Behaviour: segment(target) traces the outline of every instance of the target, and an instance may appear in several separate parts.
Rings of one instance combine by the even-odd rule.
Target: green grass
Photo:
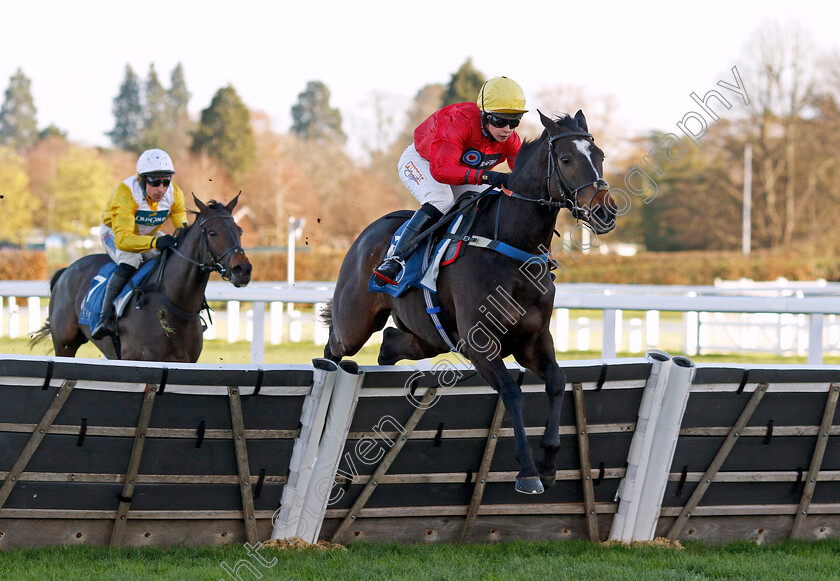
[[[323,346],[316,345],[310,341],[297,343],[286,342],[279,345],[265,345],[265,363],[273,364],[290,363],[310,363],[312,359],[323,356]],[[244,341],[229,343],[223,340],[205,341],[203,351],[198,363],[247,364],[251,362],[250,343]],[[697,355],[688,357],[696,363],[705,362],[711,363],[778,364],[806,364],[807,356],[781,356],[774,354],[739,354],[724,354]],[[51,343],[43,342],[31,350],[27,339],[11,339],[3,336],[0,340],[0,353],[51,356],[53,352]],[[601,351],[568,351],[563,353],[557,352],[557,361],[601,359]],[[379,348],[376,343],[364,348],[351,359],[362,365],[375,365]],[[101,354],[91,343],[81,346],[78,357],[99,358]],[[840,356],[824,356],[824,364],[840,364]],[[644,354],[623,352],[618,354],[619,357],[640,357]],[[683,355],[678,350],[662,348],[673,356]],[[444,354],[434,359],[438,360],[453,356]],[[449,360],[456,363],[460,360]]]
[[[632,547],[595,544],[582,541],[543,542],[521,542],[475,545],[391,545],[352,544],[345,550],[318,551],[313,549],[280,551],[267,548],[259,550],[264,566],[242,546],[162,549],[113,549],[94,547],[72,547],[0,551],[0,579],[20,581],[71,580],[121,581],[144,580],[213,581],[234,579],[221,565],[224,561],[231,569],[246,559],[267,580],[450,580],[504,581],[526,579],[575,579],[647,581],[671,580],[733,580],[824,581],[840,579],[840,539],[810,543],[794,542],[765,546],[743,541],[724,546],[688,545],[684,550],[655,546]],[[241,580],[257,579],[243,565],[236,570]]]

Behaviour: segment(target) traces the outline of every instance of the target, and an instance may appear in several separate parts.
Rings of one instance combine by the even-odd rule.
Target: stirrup
[[[116,319],[114,315],[109,317],[101,318],[96,327],[91,332],[91,338],[95,340],[103,339],[108,336],[115,336],[116,332]]]
[[[393,256],[383,261],[381,264],[374,269],[375,281],[380,286],[384,286],[385,284],[398,285],[405,275],[405,270],[406,266],[404,261],[398,257]],[[389,263],[394,263],[400,266],[400,268],[395,279],[392,279],[381,273],[379,269]]]

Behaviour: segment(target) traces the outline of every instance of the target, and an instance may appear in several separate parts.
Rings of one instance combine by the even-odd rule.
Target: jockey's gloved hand
[[[506,187],[510,173],[497,172],[488,170],[485,170],[482,174],[481,178],[482,184],[491,185],[495,187]]]
[[[165,235],[154,238],[154,248],[160,250],[173,247],[176,245],[176,240],[173,236],[169,235]]]

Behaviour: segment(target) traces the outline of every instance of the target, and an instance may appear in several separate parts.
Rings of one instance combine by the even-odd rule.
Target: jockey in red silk
[[[107,254],[119,266],[108,281],[98,325],[92,330],[91,337],[96,340],[116,333],[113,302],[127,282],[143,262],[158,255],[161,250],[175,245],[175,237],[168,235],[159,235],[162,226],[168,218],[176,229],[188,224],[182,190],[170,179],[175,172],[171,157],[161,149],[150,149],[141,154],[137,163],[137,174],[121,182],[110,196],[103,211],[100,237]]]
[[[394,249],[374,271],[376,283],[381,286],[398,283],[403,269],[406,251],[412,247],[414,240],[451,208],[457,198],[466,191],[474,190],[476,185],[504,187],[510,174],[492,171],[495,166],[505,161],[512,170],[522,142],[515,130],[526,110],[524,93],[517,83],[506,77],[496,77],[484,83],[475,103],[468,102],[451,105],[440,109],[418,126],[414,133],[414,143],[405,150],[398,165],[401,180],[421,205],[409,221]]]

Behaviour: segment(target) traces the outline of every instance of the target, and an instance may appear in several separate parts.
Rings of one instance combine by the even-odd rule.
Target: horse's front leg
[[[479,356],[471,358],[479,374],[492,386],[498,391],[511,420],[514,429],[515,441],[515,455],[520,465],[520,470],[516,477],[515,488],[518,492],[529,494],[539,494],[544,491],[526,434],[522,412],[523,408],[523,397],[521,389],[508,372],[500,358],[487,359]]]
[[[555,457],[560,447],[559,430],[560,415],[562,408],[566,379],[565,373],[556,362],[553,339],[547,329],[532,341],[525,344],[519,353],[515,354],[517,362],[531,371],[545,382],[548,399],[548,417],[545,432],[541,441],[541,446],[545,455],[539,464],[539,472],[542,483],[547,487],[551,487],[555,483],[556,473]]]

